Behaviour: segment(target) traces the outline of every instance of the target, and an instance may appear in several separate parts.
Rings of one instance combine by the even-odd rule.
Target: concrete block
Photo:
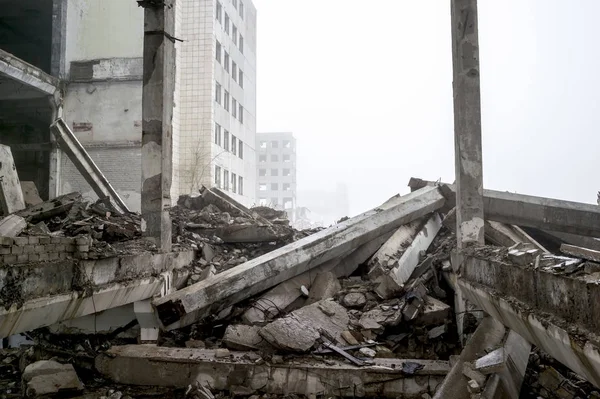
[[[157,342],[159,334],[159,325],[154,310],[151,305],[151,299],[134,302],[134,312],[140,326],[140,343],[153,343]]]
[[[215,235],[227,243],[257,243],[283,240],[291,236],[292,230],[282,226],[265,225],[250,224],[248,225],[239,225],[234,224],[227,226],[216,229]]]
[[[47,395],[62,395],[73,394],[82,391],[84,387],[77,375],[72,365],[68,364],[63,365],[54,361],[40,361],[26,366],[22,377],[25,384],[26,382],[26,397],[44,397]]]
[[[359,292],[355,292],[353,293],[349,293],[345,295],[342,299],[342,303],[345,307],[350,308],[361,308],[367,303],[367,299],[365,295],[365,294]]]
[[[18,175],[10,147],[0,144],[0,208],[6,216],[25,208],[25,205]],[[0,235],[6,236],[6,234],[0,233]]]
[[[296,352],[305,352],[314,347],[317,341],[321,336],[321,331],[325,331],[329,335],[341,343],[341,334],[348,329],[349,318],[346,309],[335,302],[328,300],[324,300],[295,311],[286,317],[277,320],[260,329],[260,335],[272,345],[279,348]]]
[[[257,326],[236,325],[230,324],[227,328],[222,341],[229,348],[233,350],[245,351],[249,351],[272,348],[261,336],[259,332],[261,328]]]
[[[323,273],[319,273],[315,278],[315,280],[310,289],[309,297],[308,298],[306,304],[307,305],[320,301],[320,300],[332,298],[341,290],[341,286],[338,280],[334,274],[330,272],[325,272]]]
[[[11,254],[16,255],[20,255],[24,253],[24,247],[22,246],[18,246],[16,245],[11,248]]]
[[[23,217],[16,215],[10,215],[5,217],[0,220],[0,236],[5,237],[16,237],[27,227],[27,223]]]
[[[333,226],[245,263],[212,278],[195,284],[154,301],[160,319],[165,329],[170,330],[189,325],[251,296],[257,294],[330,260],[338,257],[347,252],[441,207],[445,202],[436,188],[414,192],[382,207]]]
[[[399,258],[410,245],[420,229],[425,222],[423,219],[419,219],[398,228],[392,235],[371,258],[368,263],[369,277],[375,278],[383,274],[393,268],[396,264]]]
[[[11,253],[11,248],[9,247],[0,247],[0,255],[10,255]]]
[[[575,246],[566,244],[562,244],[560,248],[561,252],[568,255],[587,260],[595,262],[600,262],[600,251]]]
[[[480,358],[475,361],[474,368],[478,371],[486,375],[496,373],[500,371],[504,368],[506,360],[504,348],[499,348],[495,350]]]
[[[415,322],[418,325],[430,326],[443,324],[451,318],[452,310],[450,306],[430,296],[426,296],[424,299],[424,305],[422,309],[422,313],[418,317]]]
[[[43,202],[40,196],[37,188],[34,182],[30,181],[21,181],[20,183],[24,201],[26,207],[37,205]]]
[[[14,239],[11,237],[7,237],[1,236],[0,239],[0,246],[10,247],[13,246],[14,242]]]

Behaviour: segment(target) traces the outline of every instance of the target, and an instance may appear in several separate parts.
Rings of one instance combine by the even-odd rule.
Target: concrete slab
[[[591,237],[600,237],[600,207],[596,205],[553,199],[489,190],[484,190],[484,214],[486,220],[492,220],[508,224],[534,228]],[[450,206],[455,202],[456,186],[445,183],[439,183],[412,178],[409,185],[413,190],[428,186],[438,186],[445,196]]]
[[[60,80],[25,62],[4,50],[0,50],[0,73],[9,77],[14,80],[27,86],[33,89],[37,92],[39,97],[53,95],[59,90]]]
[[[369,276],[372,278],[378,277],[395,266],[399,258],[410,245],[413,241],[419,230],[425,222],[425,220],[419,219],[398,228],[392,235],[371,258],[368,264]]]
[[[215,231],[215,235],[227,243],[258,243],[284,240],[292,234],[292,229],[277,229],[273,226],[269,225],[258,225],[252,224],[250,225],[231,225],[219,228]]]
[[[270,344],[261,337],[260,332],[261,328],[257,326],[250,326],[239,324],[230,324],[226,330],[222,341],[229,349],[241,351],[254,351],[264,349],[272,348]]]
[[[600,252],[592,249],[584,248],[566,244],[562,244],[560,249],[562,253],[579,258],[589,260],[595,262],[600,262]]]
[[[118,383],[132,385],[149,385],[185,388],[197,382],[218,391],[232,391],[243,385],[251,394],[255,392],[276,395],[323,395],[341,397],[376,397],[383,398],[412,397],[419,398],[424,394],[433,394],[436,387],[449,370],[449,362],[400,359],[373,359],[375,365],[360,367],[353,366],[342,361],[332,360],[326,363],[313,358],[298,358],[279,364],[259,362],[256,354],[245,352],[232,352],[228,358],[216,358],[214,350],[129,345],[131,346],[113,347],[96,359],[96,368],[106,377]],[[404,362],[415,362],[425,366],[412,376],[404,375],[402,371]]]
[[[14,161],[10,147],[5,145],[0,145],[0,208],[5,215],[9,215],[25,208],[25,204],[16,167]]]
[[[446,202],[436,188],[427,188],[397,199],[386,205],[336,225],[226,271],[218,275],[157,300],[154,303],[161,321],[166,329],[170,330],[191,324],[247,298],[316,267],[330,260],[338,257],[401,226],[440,208]]]
[[[40,196],[37,188],[34,182],[30,181],[21,181],[21,188],[23,195],[24,200],[26,207],[37,205],[43,202]]]
[[[10,215],[5,217],[0,220],[0,237],[16,237],[27,227],[27,223],[23,217],[16,215]]]

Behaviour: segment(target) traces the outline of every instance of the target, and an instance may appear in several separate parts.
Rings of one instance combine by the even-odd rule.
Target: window
[[[284,198],[283,203],[284,201],[284,207],[285,209],[289,209],[293,208],[293,199],[291,198]]]
[[[237,175],[234,173],[232,173],[231,178],[231,182],[232,192],[235,193],[237,192]]]
[[[238,194],[243,195],[243,178],[244,177],[240,176],[238,178]]]
[[[271,169],[271,176],[278,176],[278,169]]]
[[[224,150],[229,151],[230,147],[229,146],[229,131],[225,130],[224,133],[224,142],[223,140],[224,145],[224,147],[223,145]]]
[[[271,157],[271,162],[278,162],[278,155],[274,154],[272,154]]]
[[[224,101],[223,105],[226,111],[229,111],[230,107],[229,109],[230,100],[230,96],[228,91],[224,90]]]
[[[237,153],[237,139],[236,137],[232,135],[231,147],[231,151],[235,156]]]
[[[259,176],[263,177],[266,176],[266,169],[259,169]]]
[[[284,154],[283,157],[283,161],[286,162],[291,162],[291,156],[288,154]]]
[[[283,176],[291,176],[291,169],[287,168],[283,169]]]
[[[240,68],[239,70],[239,82],[238,82],[240,86],[241,87],[243,88],[244,83],[244,79],[243,79],[244,77],[243,72]]]
[[[216,81],[215,88],[215,101],[219,104],[221,104],[221,85],[217,82]]]
[[[219,166],[215,166],[215,186],[219,188],[221,187],[221,169]]]
[[[267,162],[267,156],[265,155],[259,155],[259,162],[263,163],[266,162]]]
[[[271,147],[274,148],[278,148],[279,146],[278,147],[279,142],[277,141],[271,141]]]
[[[219,124],[215,123],[215,144],[221,146],[221,127]]]
[[[244,5],[242,1],[240,1],[239,6],[239,14],[242,20],[243,18],[244,20]]]
[[[217,41],[216,42],[216,50],[215,57],[218,62],[221,63],[221,56],[222,48],[221,44]]]
[[[229,74],[230,68],[229,70],[230,60],[229,54],[225,51],[224,54],[224,68]]]
[[[216,3],[216,20],[220,22],[218,23],[222,23],[222,6],[220,2],[218,0]]]
[[[278,205],[278,198],[274,197],[272,198],[271,199],[271,204],[273,207],[277,207]]]
[[[224,26],[224,30],[229,36],[229,29],[230,19],[227,13],[225,13],[225,21]]]
[[[259,186],[259,191],[267,191],[267,184],[265,183],[260,183]]]
[[[237,46],[238,42],[238,37],[237,28],[233,23],[232,26],[232,34],[231,36],[234,44]]]
[[[244,110],[241,104],[239,104],[239,115],[238,115],[240,123],[242,123],[243,125],[244,119]]]
[[[239,139],[238,151],[238,155],[240,159],[243,159],[243,151],[244,145],[241,139]]]
[[[229,172],[228,170],[224,170],[223,175],[224,190],[229,191]]]
[[[231,75],[233,79],[233,80],[237,82],[237,76],[238,72],[237,65],[233,60],[232,62],[232,66]]]
[[[232,112],[231,112],[233,117],[236,118],[237,118],[237,102],[232,96]]]
[[[289,183],[283,183],[283,191],[290,191],[291,189],[291,184]]]
[[[237,10],[237,0],[232,0],[232,3],[235,9],[236,8]]]
[[[262,206],[267,206],[267,199],[262,197],[260,198],[259,199],[259,205]]]
[[[271,186],[271,191],[278,191],[278,183],[272,183]]]
[[[260,144],[260,148],[262,149],[266,149],[267,147],[267,141],[261,141]]]
[[[283,140],[283,147],[285,148],[289,148],[287,149],[291,148],[291,141],[289,140]]]
[[[240,33],[239,40],[239,48],[241,53],[245,52],[244,51],[244,39],[242,35]]]

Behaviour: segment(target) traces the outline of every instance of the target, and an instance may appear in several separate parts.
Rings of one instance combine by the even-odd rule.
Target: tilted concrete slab
[[[16,215],[10,215],[5,217],[0,220],[0,237],[15,237],[19,235],[27,226],[27,222],[23,217]]]
[[[492,220],[508,224],[574,234],[593,237],[600,237],[600,207],[596,205],[573,202],[490,190],[484,190],[484,210],[486,219]],[[449,204],[454,205],[456,193],[456,189],[454,185],[439,183],[412,178],[408,185],[414,190],[429,186],[439,186]]]
[[[154,301],[159,317],[165,328],[170,329],[179,328],[193,323],[274,286],[342,255],[399,227],[434,211],[442,206],[446,201],[436,188],[426,188],[405,196],[397,198],[374,210],[353,218],[245,263],[206,280]]]
[[[567,255],[574,256],[583,259],[589,260],[595,262],[600,262],[600,251],[595,250],[566,244],[561,245],[561,252]]]
[[[16,81],[34,89],[42,95],[53,95],[59,90],[60,80],[52,76],[47,74],[40,69],[27,63],[11,54],[5,51],[0,49],[0,74],[4,75]]]
[[[0,209],[6,216],[25,208],[25,204],[19,178],[10,147],[5,145],[0,145]]]
[[[96,358],[95,367],[106,377],[118,383],[130,385],[157,386],[184,388],[197,382],[214,390],[235,392],[245,396],[260,393],[279,395],[323,395],[340,397],[419,398],[424,394],[432,394],[450,368],[447,361],[393,359],[374,359],[375,364],[371,366],[357,367],[338,360],[331,360],[326,363],[312,358],[298,358],[279,364],[257,362],[259,355],[251,352],[232,352],[227,358],[217,358],[214,350],[182,348],[173,348],[139,345],[113,347]],[[404,363],[414,362],[425,366],[411,377],[402,372]]]

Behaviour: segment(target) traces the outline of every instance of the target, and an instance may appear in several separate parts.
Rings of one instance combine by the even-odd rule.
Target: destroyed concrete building
[[[264,207],[248,208],[224,191],[204,186],[196,193],[171,201],[173,141],[171,130],[174,90],[175,10],[162,2],[141,1],[145,14],[141,215],[132,211],[62,118],[55,119],[48,129],[100,200],[89,201],[76,191],[44,201],[36,191],[36,181],[25,180],[9,146],[0,146],[0,202],[5,215],[0,221],[0,338],[7,338],[10,348],[0,350],[0,397],[167,398],[265,397],[504,398],[532,397],[553,398],[600,397],[600,363],[597,314],[600,273],[600,207],[591,205],[483,189],[482,176],[478,49],[476,0],[452,0],[452,19],[455,103],[456,185],[411,178],[409,195],[394,196],[376,208],[325,229],[294,231],[283,213]]]

